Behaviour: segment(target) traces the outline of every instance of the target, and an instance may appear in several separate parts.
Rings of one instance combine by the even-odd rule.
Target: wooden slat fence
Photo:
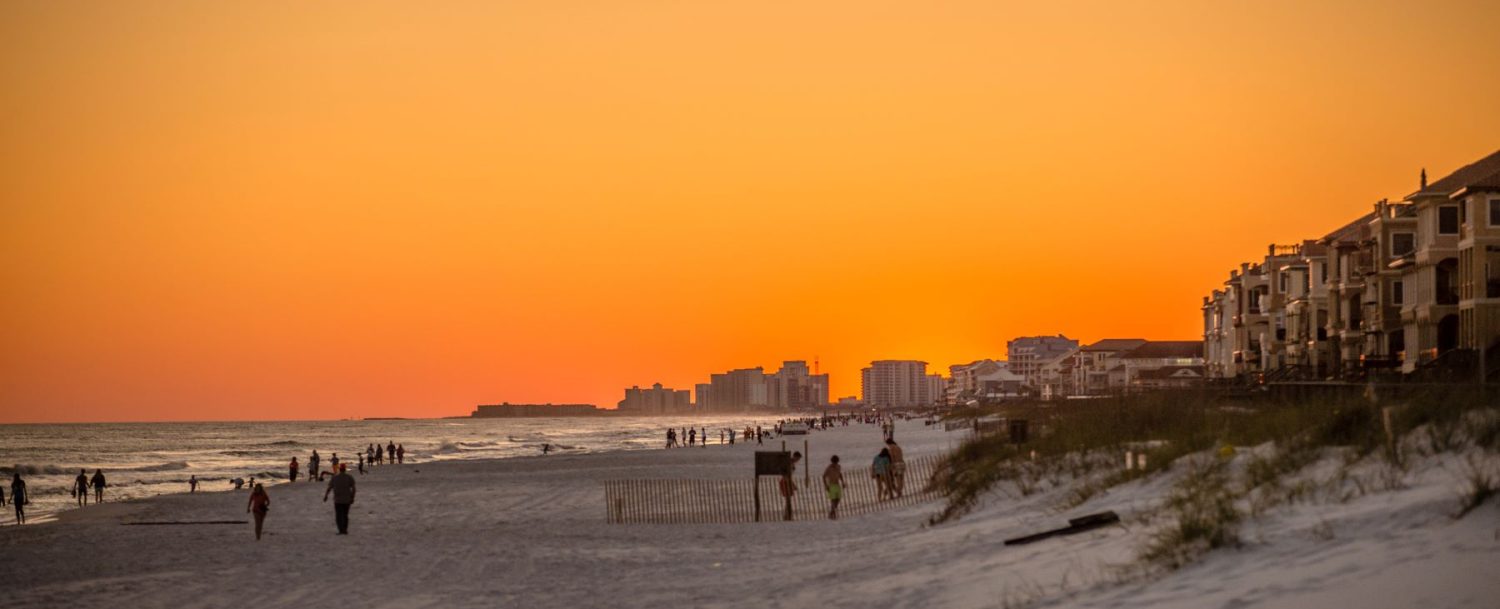
[[[741,479],[646,479],[605,481],[605,490],[608,522],[627,524],[652,523],[672,524],[687,523],[735,523],[755,521],[755,486],[758,481],[761,503],[760,522],[785,522],[785,500],[780,491],[781,477],[764,476],[754,480],[748,477]],[[845,484],[838,514],[841,519],[890,508],[914,505],[938,497],[928,484],[942,456],[931,455],[906,460],[904,492],[898,497],[880,498],[876,481],[870,475],[870,467],[844,469]],[[794,478],[799,489],[793,494],[792,509],[793,520],[827,520],[830,503],[822,483],[820,468],[812,472],[811,488],[803,488],[803,476],[800,470]]]

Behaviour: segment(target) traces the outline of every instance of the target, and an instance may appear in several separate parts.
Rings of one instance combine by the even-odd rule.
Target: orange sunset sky
[[[859,393],[859,369],[872,359],[922,359],[938,366],[1003,355],[1011,336],[1201,338],[1200,300],[1241,261],[1264,254],[1265,244],[1321,236],[1387,198],[1415,191],[1422,167],[1436,178],[1500,147],[1500,2],[868,2],[89,2],[16,0],[0,6],[0,422],[320,418],[465,415],[478,402],[616,402],[629,384],[689,387],[717,371],[819,357],[836,397]]]

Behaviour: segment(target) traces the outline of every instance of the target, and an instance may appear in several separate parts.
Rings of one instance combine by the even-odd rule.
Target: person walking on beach
[[[404,463],[404,452],[405,454],[404,445],[398,445],[396,449],[396,455],[398,463]]]
[[[75,478],[74,485],[72,490],[78,506],[86,506],[88,497],[88,478],[85,471],[81,469],[79,475]]]
[[[298,475],[299,465],[296,456],[293,456],[289,465],[289,481],[294,483],[296,480]]]
[[[198,482],[195,475],[191,475],[188,482],[190,486],[190,493],[195,493],[198,486]]]
[[[26,488],[26,484],[19,473],[15,473],[11,485],[11,497],[10,499],[16,513],[16,518],[18,526],[25,523],[25,519],[24,506],[29,503],[29,495]]]
[[[309,460],[309,465],[308,476],[310,482],[314,480],[321,481],[322,479],[322,473],[320,469],[321,458],[316,450],[313,450]]]
[[[844,481],[838,455],[830,457],[830,463],[822,474],[822,478],[831,507],[829,514],[829,520],[837,519],[837,510],[841,500]]]
[[[339,535],[347,535],[349,523],[349,512],[356,495],[355,479],[345,471],[341,470],[331,478],[325,492],[323,501],[327,503],[330,493],[334,496],[335,519]]]
[[[97,469],[91,480],[91,484],[94,490],[96,503],[102,503],[103,492],[106,485],[106,481],[105,477],[102,473],[102,469]]]
[[[890,493],[890,470],[891,464],[890,451],[886,448],[882,448],[881,452],[874,458],[872,465],[871,474],[877,483],[878,491],[878,495],[881,500],[886,499]]]
[[[256,484],[251,492],[247,508],[247,512],[253,514],[255,536],[257,541],[261,540],[264,519],[269,509],[270,499],[262,484]]]
[[[887,447],[890,452],[891,466],[891,481],[892,485],[891,490],[894,497],[901,497],[904,493],[904,478],[906,466],[902,449],[895,441],[893,437],[888,437],[886,440]]]

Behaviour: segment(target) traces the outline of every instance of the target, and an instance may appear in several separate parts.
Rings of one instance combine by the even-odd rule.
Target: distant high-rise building
[[[639,414],[684,414],[692,411],[690,391],[686,390],[675,390],[663,387],[661,383],[654,383],[650,389],[644,389],[634,386],[625,390],[625,398],[618,403],[618,408],[622,413]]]
[[[695,406],[699,412],[708,412],[712,410],[712,387],[711,383],[700,383],[695,385]]]
[[[811,374],[806,361],[784,361],[782,368],[775,373],[767,376],[767,405],[773,408],[792,409],[818,408],[827,405],[829,396],[828,381],[828,374]]]
[[[732,370],[726,373],[712,374],[709,390],[711,401],[710,412],[737,412],[755,408],[762,408],[768,406],[768,388],[767,377],[761,367]]]
[[[933,400],[929,393],[929,383],[926,372],[927,362],[908,360],[882,360],[872,362],[870,367],[862,369],[862,399],[865,405],[876,407],[910,407],[931,404]]]

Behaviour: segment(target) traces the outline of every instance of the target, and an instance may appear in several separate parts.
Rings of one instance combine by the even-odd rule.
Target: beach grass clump
[[[1179,568],[1189,563],[1198,556],[1214,549],[1240,545],[1238,529],[1243,516],[1236,506],[1238,495],[1231,487],[1227,465],[1228,460],[1210,456],[1192,458],[1189,468],[1176,485],[1163,506],[1169,518],[1170,524],[1156,531],[1139,556],[1143,561],[1170,570]]]
[[[1460,503],[1458,512],[1454,515],[1455,519],[1462,518],[1495,496],[1497,484],[1496,476],[1477,458],[1473,455],[1469,455],[1466,459],[1465,485],[1460,495]]]

